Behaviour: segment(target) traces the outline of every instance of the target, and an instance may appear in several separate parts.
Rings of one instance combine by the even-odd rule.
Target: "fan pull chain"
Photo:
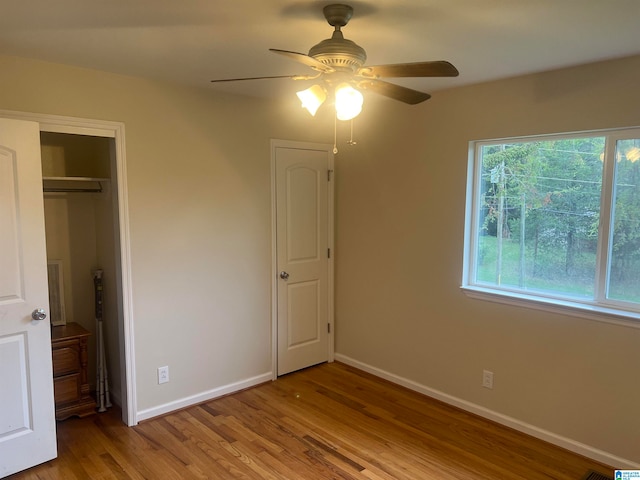
[[[333,153],[334,155],[338,153],[337,144],[337,117],[338,116],[334,117],[334,138]]]
[[[338,153],[337,142],[337,117],[334,117],[334,136],[333,153],[334,155]],[[351,146],[357,145],[357,142],[353,140],[354,121],[355,120],[351,119],[350,134],[350,140],[346,143]]]
[[[357,144],[358,143],[353,140],[353,127],[354,121],[352,118],[351,123],[351,130],[350,139],[348,142],[349,145],[352,146]]]

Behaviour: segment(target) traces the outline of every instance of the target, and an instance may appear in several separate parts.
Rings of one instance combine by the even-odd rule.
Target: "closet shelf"
[[[43,191],[46,193],[101,193],[103,190],[103,184],[111,180],[107,178],[83,177],[43,177]]]

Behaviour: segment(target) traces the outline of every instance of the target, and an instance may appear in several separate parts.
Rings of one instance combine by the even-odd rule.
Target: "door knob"
[[[284,280],[287,280],[289,278],[289,274],[285,271],[281,271],[283,272],[280,272],[280,278]]]
[[[32,312],[31,316],[33,320],[40,321],[46,319],[47,315],[44,309],[36,309]]]

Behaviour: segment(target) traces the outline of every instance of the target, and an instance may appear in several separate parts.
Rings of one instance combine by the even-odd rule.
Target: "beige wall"
[[[470,299],[461,290],[467,154],[469,140],[533,134],[640,125],[640,57],[437,92],[427,103],[414,107],[388,103],[371,105],[358,124],[358,146],[337,159],[336,351],[349,358],[605,452],[640,463],[640,360],[640,329]],[[493,370],[496,384],[492,391],[481,387],[482,369]]]
[[[270,268],[271,264],[270,171],[270,138],[319,142],[331,140],[332,125],[321,128],[299,108],[293,91],[289,102],[268,102],[217,94],[205,89],[186,89],[139,79],[0,55],[0,109],[62,115],[123,122],[125,126],[129,201],[138,412],[271,372]],[[171,382],[157,386],[157,366],[169,365]]]

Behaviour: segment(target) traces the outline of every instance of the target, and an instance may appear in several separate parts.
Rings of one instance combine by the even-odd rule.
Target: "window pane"
[[[580,138],[484,145],[480,152],[481,169],[479,214],[479,227],[476,233],[477,249],[475,261],[477,283],[514,289],[583,298],[593,298],[595,285],[597,242],[605,137],[585,137]]]
[[[640,274],[640,139],[635,139],[618,141],[616,147],[616,165],[614,198],[613,231],[610,259],[608,298],[632,302],[640,303],[640,291],[637,286]]]

